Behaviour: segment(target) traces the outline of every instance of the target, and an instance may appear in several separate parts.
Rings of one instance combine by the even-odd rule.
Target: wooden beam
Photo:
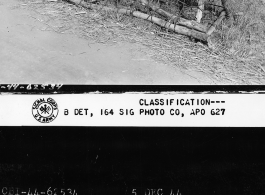
[[[136,17],[150,21],[162,27],[172,30],[177,33],[195,38],[202,41],[207,41],[208,37],[209,36],[205,33],[190,29],[186,27],[178,25],[172,24],[166,21],[156,17],[137,11],[133,11],[126,9],[121,9],[108,7],[99,5],[89,4],[82,2],[80,4],[80,0],[66,0],[77,5],[80,5],[85,8],[92,9],[90,8],[99,9],[103,9],[107,11],[113,11],[119,13],[128,15],[132,15]]]
[[[229,0],[221,0],[223,6],[224,8],[225,13],[226,11],[226,15],[230,21],[231,19],[232,21],[233,17],[230,7],[228,3]]]
[[[200,23],[203,15],[204,7],[204,0],[198,0],[198,10],[196,15],[196,19],[198,23]]]
[[[208,30],[206,33],[209,37],[216,29],[216,28],[221,22],[225,17],[226,16],[226,12],[224,11],[222,11],[218,18]]]
[[[205,32],[207,31],[207,27],[206,26],[195,21],[189,20],[186,19],[179,16],[174,15],[162,9],[158,6],[150,2],[147,1],[149,0],[140,0],[142,4],[149,7],[154,11],[161,15],[166,17],[171,20],[177,20],[177,24],[180,25],[193,29],[197,30],[201,32]]]

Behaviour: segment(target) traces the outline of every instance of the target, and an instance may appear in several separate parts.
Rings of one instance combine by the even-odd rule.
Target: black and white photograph
[[[265,92],[265,0],[0,0],[0,191],[0,195],[214,195],[265,195],[265,190]]]
[[[1,62],[0,83],[42,83],[85,84],[100,85],[104,84],[121,85],[241,85],[259,85],[264,84],[265,68],[264,54],[265,48],[265,4],[264,0],[0,0],[1,33],[0,40],[1,45],[0,56]]]

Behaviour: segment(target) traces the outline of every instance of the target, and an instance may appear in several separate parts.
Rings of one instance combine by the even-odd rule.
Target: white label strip
[[[125,93],[123,94],[93,94],[37,95],[14,95],[6,94],[0,95],[0,125],[9,126],[19,126],[23,125],[32,126],[146,126],[189,127],[265,127],[265,94],[181,94],[175,93],[161,94]]]

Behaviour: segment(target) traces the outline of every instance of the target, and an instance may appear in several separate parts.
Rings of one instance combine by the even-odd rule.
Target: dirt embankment
[[[118,43],[112,46],[101,44],[89,44],[88,41],[71,34],[61,34],[51,31],[44,31],[45,24],[38,20],[38,16],[34,13],[27,9],[16,8],[16,5],[23,3],[17,0],[2,0],[0,4],[0,16],[1,20],[0,31],[1,34],[0,39],[1,46],[0,53],[0,83],[48,83],[83,84],[182,84],[211,84],[211,81],[201,74],[195,72],[188,75],[182,72],[179,68],[159,63],[139,51],[139,48],[144,49],[148,49],[139,44],[125,43]]]

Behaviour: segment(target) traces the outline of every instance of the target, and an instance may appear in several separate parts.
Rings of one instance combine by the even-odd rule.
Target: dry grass
[[[249,59],[253,57],[257,57],[264,58],[262,52],[265,48],[264,46],[265,36],[265,4],[258,0],[231,0],[231,7],[233,12],[234,18],[234,22],[231,24],[223,23],[222,27],[216,32],[216,35],[219,36],[225,48],[227,48],[233,56],[238,58]],[[241,16],[237,16],[236,13],[241,13]]]
[[[110,44],[123,41],[135,43],[139,43],[146,46],[143,52],[161,62],[180,67],[186,73],[195,72],[202,72],[211,79],[213,84],[265,84],[265,63],[264,59],[265,45],[265,30],[264,26],[265,22],[264,5],[258,0],[232,0],[231,5],[234,15],[240,11],[244,15],[235,18],[235,22],[231,24],[224,22],[213,35],[212,40],[214,44],[214,49],[210,49],[205,45],[191,41],[189,38],[170,32],[146,21],[131,17],[126,16],[111,12],[107,12],[102,9],[96,10],[88,10],[63,2],[50,2],[42,3],[42,1],[30,0],[21,0],[20,7],[30,9],[38,14],[31,15],[37,20],[45,24],[46,27],[39,30],[51,30],[60,33],[71,33],[88,40],[91,44],[95,43]]]

